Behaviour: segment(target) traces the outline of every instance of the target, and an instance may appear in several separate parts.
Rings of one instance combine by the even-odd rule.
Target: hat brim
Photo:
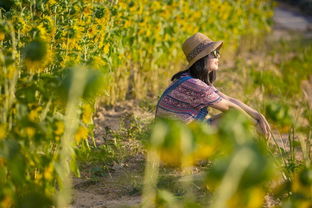
[[[222,47],[223,43],[223,41],[214,41],[216,42],[212,42],[212,44],[201,52],[195,57],[192,60],[185,68],[184,70],[186,70],[190,68],[195,62],[204,57],[208,55],[213,51],[217,49],[220,49]]]

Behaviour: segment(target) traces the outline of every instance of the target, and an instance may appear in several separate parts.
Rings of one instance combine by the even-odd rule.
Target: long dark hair
[[[206,83],[208,85],[212,85],[216,78],[216,72],[215,70],[209,71],[208,64],[208,55],[204,57],[195,62],[189,69],[181,71],[177,73],[172,76],[171,81],[174,81],[175,79],[179,79],[182,74],[186,72],[189,72],[192,77],[195,78],[199,79]]]

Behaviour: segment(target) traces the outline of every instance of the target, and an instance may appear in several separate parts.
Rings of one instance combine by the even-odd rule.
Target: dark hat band
[[[206,40],[204,41],[195,47],[187,56],[187,60],[190,61],[194,58],[205,49],[213,43],[213,42],[208,41],[210,40]]]

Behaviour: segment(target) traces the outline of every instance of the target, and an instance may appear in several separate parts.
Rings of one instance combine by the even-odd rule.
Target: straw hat
[[[223,41],[213,41],[202,33],[196,33],[185,41],[182,46],[183,51],[189,63],[185,69],[187,69],[190,67],[197,61],[210,53],[215,50],[221,48]]]

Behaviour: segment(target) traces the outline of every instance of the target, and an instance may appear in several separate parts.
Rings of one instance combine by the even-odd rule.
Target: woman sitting
[[[222,116],[222,113],[207,119],[205,118],[208,114],[208,107],[210,107],[224,112],[232,108],[239,110],[246,114],[255,120],[257,127],[265,136],[269,137],[270,133],[270,126],[263,115],[239,100],[228,96],[216,89],[213,84],[216,78],[216,72],[218,69],[218,60],[220,56],[219,49],[222,47],[223,41],[213,41],[201,33],[197,33],[185,41],[182,47],[184,53],[189,63],[186,69],[175,74],[171,79],[172,83],[164,92],[158,102],[156,109],[156,116],[171,116],[182,120],[187,123],[197,120],[205,121],[211,125],[216,126],[219,120]]]

